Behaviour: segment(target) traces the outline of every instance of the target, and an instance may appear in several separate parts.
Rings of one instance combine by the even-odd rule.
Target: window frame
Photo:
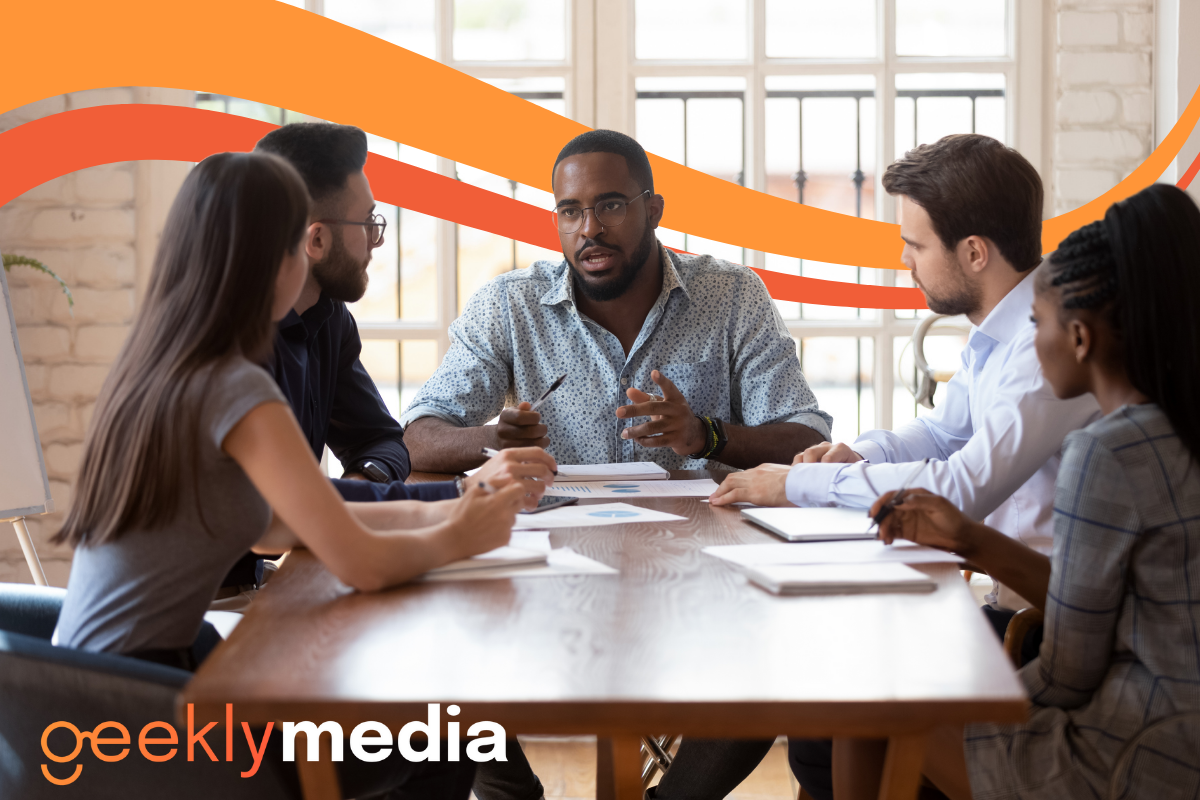
[[[762,190],[766,182],[765,146],[766,76],[781,75],[873,74],[876,87],[876,165],[887,165],[895,159],[895,76],[902,73],[981,72],[1005,74],[1007,139],[1043,174],[1044,34],[1046,12],[1037,0],[1006,0],[1009,25],[1008,56],[999,58],[901,57],[895,53],[896,0],[876,0],[876,35],[883,49],[870,59],[789,59],[765,57],[766,0],[747,0],[747,59],[735,61],[648,61],[634,58],[635,0],[566,0],[566,59],[561,62],[495,62],[461,61],[453,59],[453,0],[435,0],[436,60],[479,79],[560,76],[564,81],[567,116],[585,125],[635,133],[636,78],[645,77],[733,76],[745,79],[744,182],[749,189]],[[818,336],[873,337],[874,428],[892,429],[896,337],[911,336],[919,320],[897,318],[893,310],[881,310],[871,319],[856,321],[787,320],[788,331],[797,339]],[[439,361],[449,348],[448,326],[458,315],[457,223],[438,219],[436,251],[438,311],[436,321],[359,322],[363,339],[436,340]],[[895,201],[881,189],[882,169],[875,168],[875,219],[895,222]],[[456,179],[455,161],[438,156],[437,173]],[[765,268],[765,253],[747,250],[749,267]],[[305,9],[323,15],[325,0],[305,0]],[[895,272],[887,270],[881,283],[895,285]]]

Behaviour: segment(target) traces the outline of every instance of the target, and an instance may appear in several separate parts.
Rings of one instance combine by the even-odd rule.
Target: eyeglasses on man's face
[[[387,223],[385,217],[380,214],[372,214],[368,221],[360,221],[329,219],[321,219],[316,222],[327,224],[365,226],[368,240],[371,247],[376,247],[382,244]]]
[[[598,223],[603,227],[614,227],[619,225],[626,219],[628,206],[639,199],[651,194],[650,190],[644,190],[641,194],[629,200],[618,197],[602,200],[592,207],[567,206],[557,209],[553,213],[556,227],[562,234],[573,234],[580,230],[584,223],[587,211],[592,211]]]

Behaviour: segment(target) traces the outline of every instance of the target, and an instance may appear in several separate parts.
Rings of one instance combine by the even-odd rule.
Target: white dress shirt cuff
[[[835,505],[831,499],[831,486],[840,470],[847,465],[840,463],[795,464],[790,470],[786,480],[785,489],[787,500],[794,505],[804,507],[822,507]]]
[[[888,463],[887,455],[882,445],[870,439],[860,439],[850,446],[852,450],[862,456],[864,460],[873,464]]]

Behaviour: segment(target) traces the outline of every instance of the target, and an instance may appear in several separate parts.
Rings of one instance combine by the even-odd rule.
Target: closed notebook
[[[753,582],[776,594],[791,595],[848,594],[853,593],[932,592],[937,585],[930,576],[901,563],[875,563],[869,564],[770,565],[746,569],[746,573]]]
[[[497,567],[508,567],[541,564],[546,564],[549,556],[545,551],[509,546],[503,546],[473,557],[452,562],[431,570],[426,574],[437,574],[460,571]]]
[[[558,465],[556,480],[567,482],[596,481],[635,481],[666,480],[670,478],[670,473],[664,468],[653,462],[623,462],[619,463],[580,465]],[[480,471],[481,467],[466,471],[466,475],[470,476]]]
[[[872,522],[865,509],[819,508],[748,508],[741,511],[741,517],[790,542],[860,539],[875,539],[877,534],[872,529]]]

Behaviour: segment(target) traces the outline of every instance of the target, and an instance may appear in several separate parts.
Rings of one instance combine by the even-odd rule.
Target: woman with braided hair
[[[1093,393],[1105,416],[1067,437],[1056,487],[1054,554],[1049,558],[967,517],[945,499],[920,490],[909,493],[880,528],[886,542],[902,538],[960,553],[1021,593],[1046,613],[1041,653],[1019,671],[1031,700],[1028,722],[1020,725],[979,724],[933,732],[925,756],[924,773],[950,798],[1191,798],[1200,793],[1200,502],[1200,326],[1194,316],[1200,305],[1200,211],[1183,190],[1156,184],[1109,208],[1104,218],[1070,234],[1040,269],[1033,308],[1038,358],[1047,379],[1060,399]],[[882,768],[882,743],[843,739],[834,745],[834,791],[839,798],[876,797]],[[1190,718],[1146,730],[1152,723],[1190,712]],[[872,514],[892,495],[880,496]]]

